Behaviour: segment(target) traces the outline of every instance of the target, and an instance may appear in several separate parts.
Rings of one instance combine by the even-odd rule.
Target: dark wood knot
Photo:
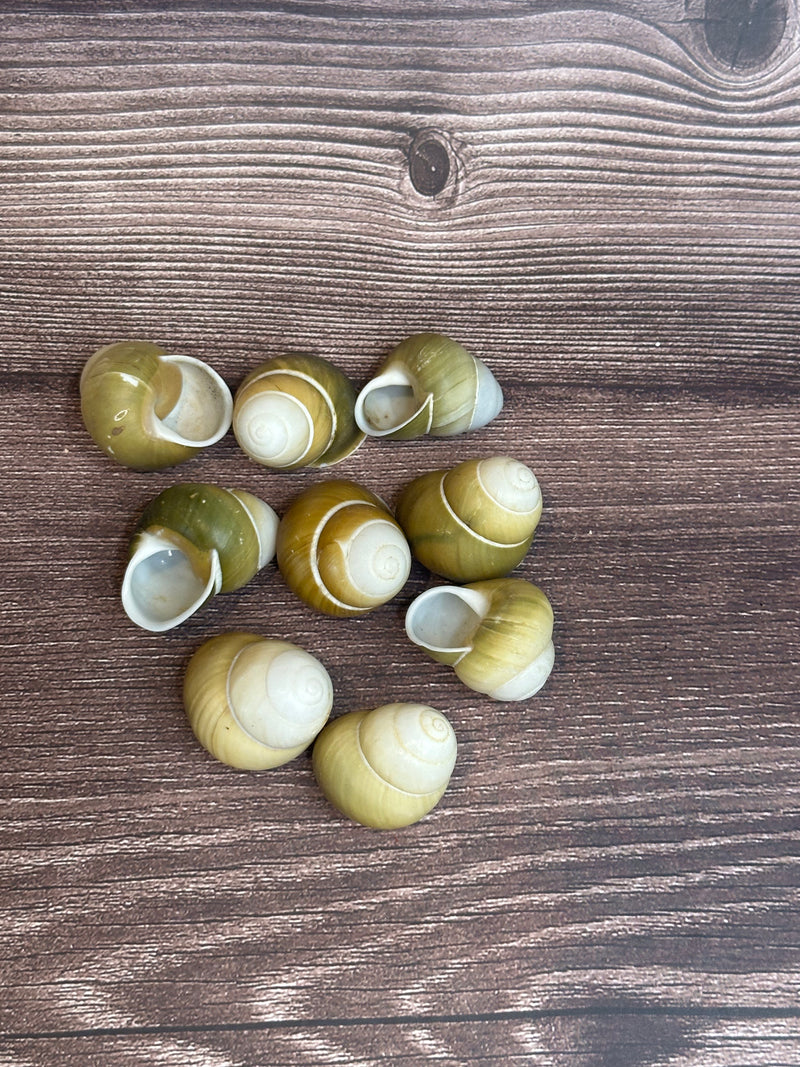
[[[787,21],[787,0],[705,0],[704,31],[709,49],[718,60],[733,69],[752,69],[763,65],[776,50],[785,33]]]
[[[427,197],[435,197],[444,190],[447,185],[454,167],[449,146],[444,137],[434,130],[424,130],[416,135],[410,145],[408,156],[409,177],[414,188],[420,195]]]

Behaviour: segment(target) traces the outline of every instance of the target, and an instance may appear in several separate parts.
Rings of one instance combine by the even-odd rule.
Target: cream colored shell
[[[312,754],[313,768],[321,789],[331,804],[350,819],[374,828],[389,829],[410,825],[430,812],[446,791],[455,763],[457,751],[456,737],[450,722],[442,713],[427,705],[414,703],[392,703],[373,709],[350,712],[330,722],[316,739]]]
[[[297,645],[281,640],[267,639],[246,631],[234,631],[209,638],[191,657],[184,676],[183,697],[187,717],[197,739],[215,758],[234,767],[253,770],[277,767],[293,759],[309,746],[328,719],[333,703],[332,683],[327,671],[317,659]]]

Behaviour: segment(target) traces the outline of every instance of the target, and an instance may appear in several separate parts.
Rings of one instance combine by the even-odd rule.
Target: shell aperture
[[[125,466],[141,470],[157,470],[180,463],[221,439],[232,425],[233,398],[224,380],[207,364],[193,357],[168,353],[157,345],[141,341],[124,341],[100,348],[84,365],[80,380],[81,410],[85,426],[95,443],[108,455]]]
[[[195,613],[210,596],[239,588],[252,578],[274,555],[278,522],[277,513],[265,502],[243,490],[231,490],[204,483],[180,483],[163,491],[146,506],[134,532],[121,592],[123,608],[134,623],[153,632],[161,632],[178,625]]]

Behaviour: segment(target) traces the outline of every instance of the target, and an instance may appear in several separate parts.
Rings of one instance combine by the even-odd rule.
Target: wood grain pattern
[[[800,144],[797,5],[660,0],[647,4],[437,3],[12,3],[4,4],[0,65],[0,309],[6,342],[1,363],[3,758],[0,764],[0,1066],[167,1064],[237,1067],[307,1063],[571,1064],[646,1067],[800,1063],[798,628]],[[153,636],[129,625],[117,602],[128,537],[143,503],[176,479],[208,480],[252,489],[279,510],[324,472],[271,473],[246,460],[231,437],[183,467],[149,476],[118,469],[90,443],[79,418],[77,375],[93,350],[112,339],[142,336],[211,361],[233,388],[258,361],[294,347],[326,355],[363,384],[399,338],[429,328],[450,332],[489,363],[506,391],[506,407],[490,428],[454,441],[368,442],[337,470],[393,500],[410,475],[490,452],[514,454],[537,470],[545,496],[544,520],[519,573],[544,587],[556,608],[556,668],[542,694],[520,705],[497,705],[461,688],[451,672],[416,654],[401,636],[406,605],[433,580],[418,566],[394,603],[360,620],[323,619],[292,598],[272,563],[241,592],[220,597],[176,632]],[[461,744],[453,786],[432,816],[406,831],[381,835],[344,822],[319,797],[307,755],[277,771],[237,775],[195,745],[179,705],[182,667],[206,635],[236,626],[287,637],[320,656],[335,681],[335,711],[413,697],[448,710]]]

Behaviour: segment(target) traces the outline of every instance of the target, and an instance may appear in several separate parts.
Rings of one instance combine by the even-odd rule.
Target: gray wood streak
[[[798,488],[798,311],[800,152],[796,6],[676,2],[571,5],[377,2],[361,4],[214,4],[6,3],[0,52],[0,261],[2,265],[3,679],[0,851],[1,1066],[145,1063],[237,1067],[307,1063],[682,1065],[798,1063]],[[180,469],[148,475],[118,469],[91,445],[79,418],[77,376],[86,357],[108,340],[139,335],[209,360],[234,387],[258,361],[293,347],[327,355],[362,384],[401,337],[426,327],[450,332],[490,364],[506,390],[506,408],[488,429],[454,441],[369,442],[334,473],[361,480],[391,501],[411,474],[491,452],[511,452],[536,469],[546,497],[543,524],[519,573],[543,586],[556,607],[557,667],[542,694],[519,706],[486,702],[401,639],[404,608],[432,580],[418,565],[396,602],[360,620],[321,619],[292,598],[272,564],[241,592],[218,598],[176,633],[135,632],[117,604],[128,534],[145,501],[181,478],[247,486],[281,510],[299,489],[331,472],[269,473],[246,460],[231,437]],[[320,798],[307,755],[274,772],[241,775],[212,761],[194,742],[180,708],[181,675],[188,656],[209,634],[234,626],[294,639],[327,663],[337,692],[335,710],[417,698],[448,710],[461,742],[454,783],[438,809],[415,828],[381,835],[344,822]],[[413,148],[430,135],[450,154],[441,191]]]

